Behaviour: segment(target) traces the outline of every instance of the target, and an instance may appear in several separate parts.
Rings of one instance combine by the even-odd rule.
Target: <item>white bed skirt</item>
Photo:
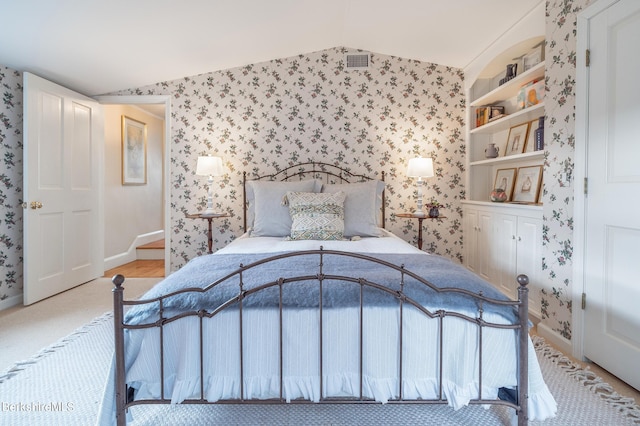
[[[364,311],[362,396],[384,403],[399,396],[399,316],[397,308],[367,307]],[[317,402],[320,398],[319,322],[317,309],[287,309],[283,315],[283,381],[282,397],[287,401],[300,398]],[[244,399],[267,399],[280,397],[279,323],[277,310],[261,309],[245,309],[243,313],[243,339]],[[360,397],[359,334],[359,308],[342,308],[324,310],[322,391],[323,397],[340,396]],[[439,397],[438,320],[429,318],[415,308],[406,306],[404,310],[402,345],[402,399],[433,399]],[[210,402],[240,398],[240,352],[238,311],[229,311],[204,320],[204,398]],[[443,362],[442,395],[454,409],[459,409],[478,396],[478,330],[476,325],[457,318],[449,317],[443,320]],[[200,397],[200,354],[199,317],[188,317],[167,325],[164,330],[165,368],[165,397],[178,404],[186,399]],[[137,389],[136,398],[160,398],[160,332],[156,329],[127,331],[127,383]],[[516,342],[513,331],[485,328],[483,332],[483,359],[482,398],[496,399],[499,387],[514,387],[516,383]],[[533,345],[529,341],[529,420],[543,420],[556,414],[556,404],[542,378]],[[114,395],[106,392],[102,415],[108,416]],[[487,322],[505,323],[499,315],[484,315]]]

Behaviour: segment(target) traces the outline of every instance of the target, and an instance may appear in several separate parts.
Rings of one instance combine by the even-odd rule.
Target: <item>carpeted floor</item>
[[[0,425],[90,425],[95,423],[110,361],[113,342],[111,314],[105,314],[25,362],[19,363],[0,376]],[[512,410],[501,408],[466,407],[455,412],[448,406],[393,405],[373,404],[364,406],[341,405],[223,406],[145,406],[132,409],[136,425],[411,425],[510,425]],[[640,425],[640,408],[630,399],[621,397],[591,372],[583,369],[549,346],[540,337],[533,337],[545,380],[558,403],[558,416],[537,425]]]

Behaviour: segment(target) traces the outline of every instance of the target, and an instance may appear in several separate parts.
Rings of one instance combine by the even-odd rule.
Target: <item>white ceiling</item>
[[[342,46],[462,68],[466,66],[495,40],[542,0],[54,0],[0,0],[0,64],[21,71],[28,71],[88,95],[102,94],[192,75]]]

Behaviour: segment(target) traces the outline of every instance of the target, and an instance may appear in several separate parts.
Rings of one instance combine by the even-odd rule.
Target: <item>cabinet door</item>
[[[494,267],[495,271],[494,278],[494,284],[508,296],[515,299],[517,284],[516,279],[517,263],[518,217],[514,215],[504,214],[497,214],[494,220]]]
[[[465,251],[464,262],[465,266],[470,270],[476,273],[478,268],[477,253],[476,246],[477,248],[478,231],[477,233],[478,225],[478,210],[469,208],[465,208],[463,212],[464,230],[464,253]]]
[[[477,243],[476,247],[477,259],[477,273],[483,278],[491,282],[493,281],[493,215],[491,212],[479,210],[478,215]]]
[[[518,274],[526,274],[529,278],[529,298],[530,304],[529,309],[537,314],[540,314],[540,297],[542,270],[542,220],[537,218],[523,217],[518,217],[517,257],[516,261],[517,269],[512,279],[514,280]]]
[[[490,281],[493,274],[492,262],[493,256],[492,241],[493,217],[491,212],[472,208],[466,208],[463,213],[464,216],[465,256],[464,264],[472,271],[486,280]]]

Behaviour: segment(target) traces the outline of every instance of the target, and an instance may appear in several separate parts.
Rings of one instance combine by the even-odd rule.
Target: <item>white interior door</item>
[[[640,299],[640,264],[638,250],[640,245],[640,142],[637,131],[640,120],[640,104],[637,99],[640,92],[640,57],[637,49],[640,42],[640,3],[636,0],[621,0],[590,18],[588,42],[590,50],[587,153],[587,167],[588,189],[585,201],[585,240],[584,277],[586,300],[584,331],[584,355],[640,390],[640,310],[638,306]]]
[[[25,133],[24,156],[24,305],[30,304],[101,276],[103,272],[104,257],[102,211],[101,201],[102,179],[100,159],[104,136],[102,110],[100,105],[91,99],[29,73],[24,73],[24,129]]]

